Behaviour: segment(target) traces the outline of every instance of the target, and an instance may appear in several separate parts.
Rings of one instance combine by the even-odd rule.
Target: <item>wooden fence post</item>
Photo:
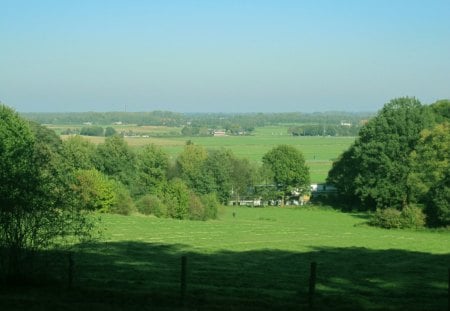
[[[315,262],[311,262],[310,269],[309,287],[308,300],[308,305],[309,309],[312,309],[314,304],[314,297],[316,281],[316,273],[317,263]]]
[[[187,284],[186,283],[187,265],[187,258],[186,256],[182,256],[181,259],[181,280],[180,293],[181,303],[184,304],[186,293]]]
[[[73,253],[71,252],[69,252],[68,255],[69,264],[68,269],[68,288],[71,289],[72,289],[73,283],[74,262],[73,257]]]

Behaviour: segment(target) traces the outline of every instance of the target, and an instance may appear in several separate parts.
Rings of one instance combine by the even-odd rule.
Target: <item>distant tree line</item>
[[[417,99],[406,97],[391,100],[362,128],[356,141],[334,164],[328,176],[328,182],[334,184],[338,190],[338,199],[350,208],[357,208],[362,210],[377,211],[374,223],[386,227],[410,227],[423,225],[425,221],[430,226],[450,226],[450,100],[442,100],[430,105],[422,105]]]
[[[294,136],[357,136],[362,126],[362,121],[357,124],[353,124],[348,122],[339,124],[307,124],[300,126],[293,126],[288,129],[288,133]]]
[[[321,135],[342,136],[355,135],[362,120],[366,120],[372,115],[368,113],[353,113],[335,112],[313,113],[245,113],[238,114],[226,113],[209,113],[185,114],[161,111],[151,112],[95,112],[73,113],[24,113],[23,116],[41,124],[59,124],[76,125],[87,123],[97,126],[105,126],[119,122],[126,124],[170,126],[182,128],[182,135],[189,136],[199,136],[212,135],[215,130],[225,130],[228,135],[250,135],[256,127],[285,124],[311,124],[311,126],[302,127],[301,130],[295,129],[291,130],[293,135],[306,135],[310,136]],[[343,121],[352,125],[349,129],[339,126]]]

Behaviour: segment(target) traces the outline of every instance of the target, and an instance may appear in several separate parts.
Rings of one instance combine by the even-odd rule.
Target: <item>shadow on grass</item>
[[[316,248],[304,253],[274,250],[263,250],[240,252],[225,251],[210,253],[199,252],[182,245],[168,245],[132,242],[115,242],[84,245],[80,246],[74,257],[75,263],[73,289],[67,291],[67,265],[53,268],[53,273],[59,273],[60,287],[51,286],[10,288],[3,287],[0,295],[0,309],[5,310],[94,310],[302,310],[307,309],[309,266],[312,261],[317,261],[317,283],[314,310],[445,310],[447,303],[447,273],[450,262],[450,254],[438,255],[400,250],[372,250],[364,248]],[[182,255],[187,256],[187,291],[184,305],[180,304],[180,268]]]

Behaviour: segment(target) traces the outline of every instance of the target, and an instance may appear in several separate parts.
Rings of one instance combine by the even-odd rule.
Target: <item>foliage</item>
[[[65,170],[64,159],[59,153],[61,142],[54,138],[52,134],[36,125],[31,126],[10,108],[0,105],[0,248],[5,251],[2,269],[9,274],[15,275],[23,273],[24,255],[34,251],[48,247],[53,244],[63,242],[67,237],[83,238],[88,236],[92,226],[85,213],[76,203],[75,194],[70,190],[71,172]],[[42,137],[42,142],[36,139]]]
[[[402,227],[403,228],[423,228],[426,223],[426,216],[424,213],[422,208],[416,205],[410,205],[406,207],[401,211]]]
[[[226,203],[230,197],[232,189],[232,181],[231,179],[233,171],[233,163],[234,157],[231,151],[224,149],[218,150],[212,150],[208,152],[208,156],[203,165],[203,174],[208,177],[211,182],[210,184],[211,190],[207,192],[199,192],[203,194],[215,192],[220,202],[226,204]]]
[[[220,205],[220,203],[217,198],[215,194],[211,193],[210,194],[206,194],[201,196],[200,199],[204,207],[204,213],[202,218],[203,220],[210,219],[215,219],[218,217],[218,213]]]
[[[205,208],[202,202],[199,197],[195,194],[194,193],[190,193],[189,200],[189,219],[194,220],[206,220],[205,215],[206,215],[205,210]]]
[[[180,179],[175,179],[168,182],[163,189],[163,202],[166,206],[167,210],[167,216],[171,218],[180,219],[189,219],[189,204],[190,192],[188,186]]]
[[[103,144],[98,145],[94,160],[96,168],[101,172],[124,184],[125,186],[129,186],[134,182],[136,166],[136,156],[121,136],[115,135],[116,136],[107,137]]]
[[[401,211],[395,208],[378,209],[373,216],[369,223],[374,226],[376,226],[387,229],[391,229],[420,228],[425,225],[425,216],[421,208],[414,206],[407,206]]]
[[[156,195],[152,194],[148,194],[139,199],[136,204],[137,209],[139,213],[146,215],[153,215],[158,217],[162,217],[166,216],[167,212],[166,207],[161,200]]]
[[[189,187],[191,189],[200,194],[204,194],[212,192],[215,190],[214,186],[214,182],[211,175],[205,174],[204,163],[208,158],[208,152],[204,147],[193,144],[186,144],[182,153],[177,157],[176,164],[177,176],[184,180]]]
[[[431,109],[435,116],[437,124],[438,123],[446,122],[450,122],[450,101],[449,99],[445,99],[443,100],[439,100],[434,103],[434,104],[430,105]]]
[[[98,126],[89,126],[85,127],[82,127],[80,131],[80,135],[91,136],[103,136],[104,134],[104,130],[102,127]]]
[[[133,191],[135,196],[138,195],[142,195],[148,193],[157,193],[161,183],[166,180],[169,163],[168,155],[158,147],[153,144],[145,146],[142,151],[137,154],[137,175]]]
[[[88,170],[94,168],[94,158],[96,150],[96,146],[80,136],[76,135],[77,136],[70,136],[67,140],[63,141],[62,150],[62,155],[65,159],[68,165],[73,169],[78,170],[76,169]]]
[[[360,160],[358,159],[357,152],[356,148],[353,146],[342,153],[338,159],[334,162],[331,169],[328,174],[327,183],[334,185],[338,190],[339,194],[336,198],[338,202],[343,203],[349,206],[345,208],[351,208],[356,205],[358,207],[359,200],[355,194],[356,190],[355,180],[359,173],[357,169]]]
[[[355,125],[350,123],[346,123],[345,125],[339,124],[327,124],[304,124],[300,126],[292,126],[288,129],[288,133],[294,136],[357,136],[358,133],[361,127],[359,123]]]
[[[106,127],[104,134],[105,137],[108,137],[113,136],[117,134],[117,132],[114,128],[109,126],[110,127]]]
[[[115,183],[106,176],[95,169],[91,169],[89,170],[78,170],[75,175],[76,179],[73,185],[73,189],[78,195],[81,205],[83,209],[102,212],[110,212],[112,207],[117,200],[116,188]]]
[[[426,202],[428,199],[430,188],[442,182],[445,176],[450,169],[450,124],[445,122],[438,124],[433,128],[422,131],[421,136],[415,149],[411,154],[411,172],[408,178],[408,183],[412,190],[412,193],[417,201]]]
[[[354,201],[359,200],[363,209],[370,210],[381,208],[393,207],[399,209],[408,205],[412,200],[412,194],[407,182],[410,171],[410,154],[415,148],[419,140],[421,131],[432,124],[432,117],[429,110],[416,99],[406,97],[392,100],[384,106],[382,110],[362,128],[358,139],[342,157],[334,165],[329,174],[328,181],[336,185],[339,192],[349,197]]]
[[[429,196],[427,201],[427,205],[425,210],[427,217],[427,221],[430,226],[450,226],[450,171],[447,169],[446,175],[437,183],[432,186],[429,192]]]
[[[297,189],[302,193],[308,193],[310,184],[309,171],[302,153],[299,150],[292,146],[286,145],[280,145],[273,148],[265,154],[262,160],[265,167],[273,173],[273,180],[277,188],[287,194],[291,191]]]
[[[377,210],[373,216],[369,223],[374,226],[377,226],[383,228],[390,229],[401,228],[402,226],[401,211],[395,208],[389,208],[381,209],[377,209]]]
[[[136,208],[133,201],[127,188],[119,182],[115,182],[115,199],[112,204],[110,208],[110,212],[112,213],[124,215],[129,215],[136,211]]]

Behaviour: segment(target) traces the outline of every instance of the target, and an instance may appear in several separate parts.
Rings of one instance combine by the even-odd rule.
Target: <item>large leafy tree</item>
[[[167,154],[160,148],[152,144],[145,147],[137,156],[137,176],[133,191],[134,196],[144,195],[149,193],[156,194],[159,187],[163,184],[167,177],[167,173],[169,165],[169,159]]]
[[[60,143],[45,130],[36,125],[31,129],[29,123],[8,107],[1,105],[0,110],[0,248],[3,253],[2,267],[5,273],[16,275],[24,272],[23,267],[24,259],[29,258],[33,251],[47,247],[54,243],[63,241],[65,237],[74,235],[80,237],[87,235],[91,227],[84,213],[76,204],[75,196],[70,189],[70,179],[71,173],[62,169],[63,159],[58,152]],[[38,142],[38,137],[43,139]]]
[[[178,177],[185,181],[188,187],[197,193],[202,194],[210,193],[215,191],[215,183],[211,175],[205,172],[204,162],[208,159],[208,152],[204,147],[188,142],[185,146],[183,152],[177,157],[176,164],[176,172]]]
[[[71,168],[76,169],[88,170],[94,168],[94,158],[96,150],[95,145],[82,137],[77,135],[78,136],[72,136],[63,142],[62,153],[67,163]]]
[[[421,133],[421,137],[415,149],[411,154],[411,173],[408,179],[408,183],[412,190],[414,197],[417,201],[426,205],[425,209],[428,224],[434,226],[450,224],[450,210],[448,206],[450,201],[449,190],[450,164],[450,124],[446,122],[435,126],[431,129],[426,129]]]
[[[136,173],[136,156],[121,136],[117,135],[105,138],[105,142],[97,147],[95,159],[96,167],[98,170],[107,175],[122,183],[126,186],[130,186],[134,182]]]
[[[306,164],[303,154],[299,150],[292,146],[288,145],[279,145],[267,152],[263,157],[263,165],[269,169],[272,172],[273,180],[276,186],[283,194],[287,194],[292,190],[297,189],[304,193],[309,190],[310,182],[309,169]]]
[[[373,210],[379,208],[394,207],[400,209],[408,205],[413,198],[412,193],[407,181],[411,169],[410,154],[415,148],[419,140],[421,131],[430,126],[434,120],[428,107],[424,106],[415,98],[404,97],[392,100],[384,106],[377,116],[372,119],[360,131],[359,137],[346,153],[335,163],[329,174],[328,181],[334,183],[341,194],[345,194],[351,199],[358,199],[363,209]]]

